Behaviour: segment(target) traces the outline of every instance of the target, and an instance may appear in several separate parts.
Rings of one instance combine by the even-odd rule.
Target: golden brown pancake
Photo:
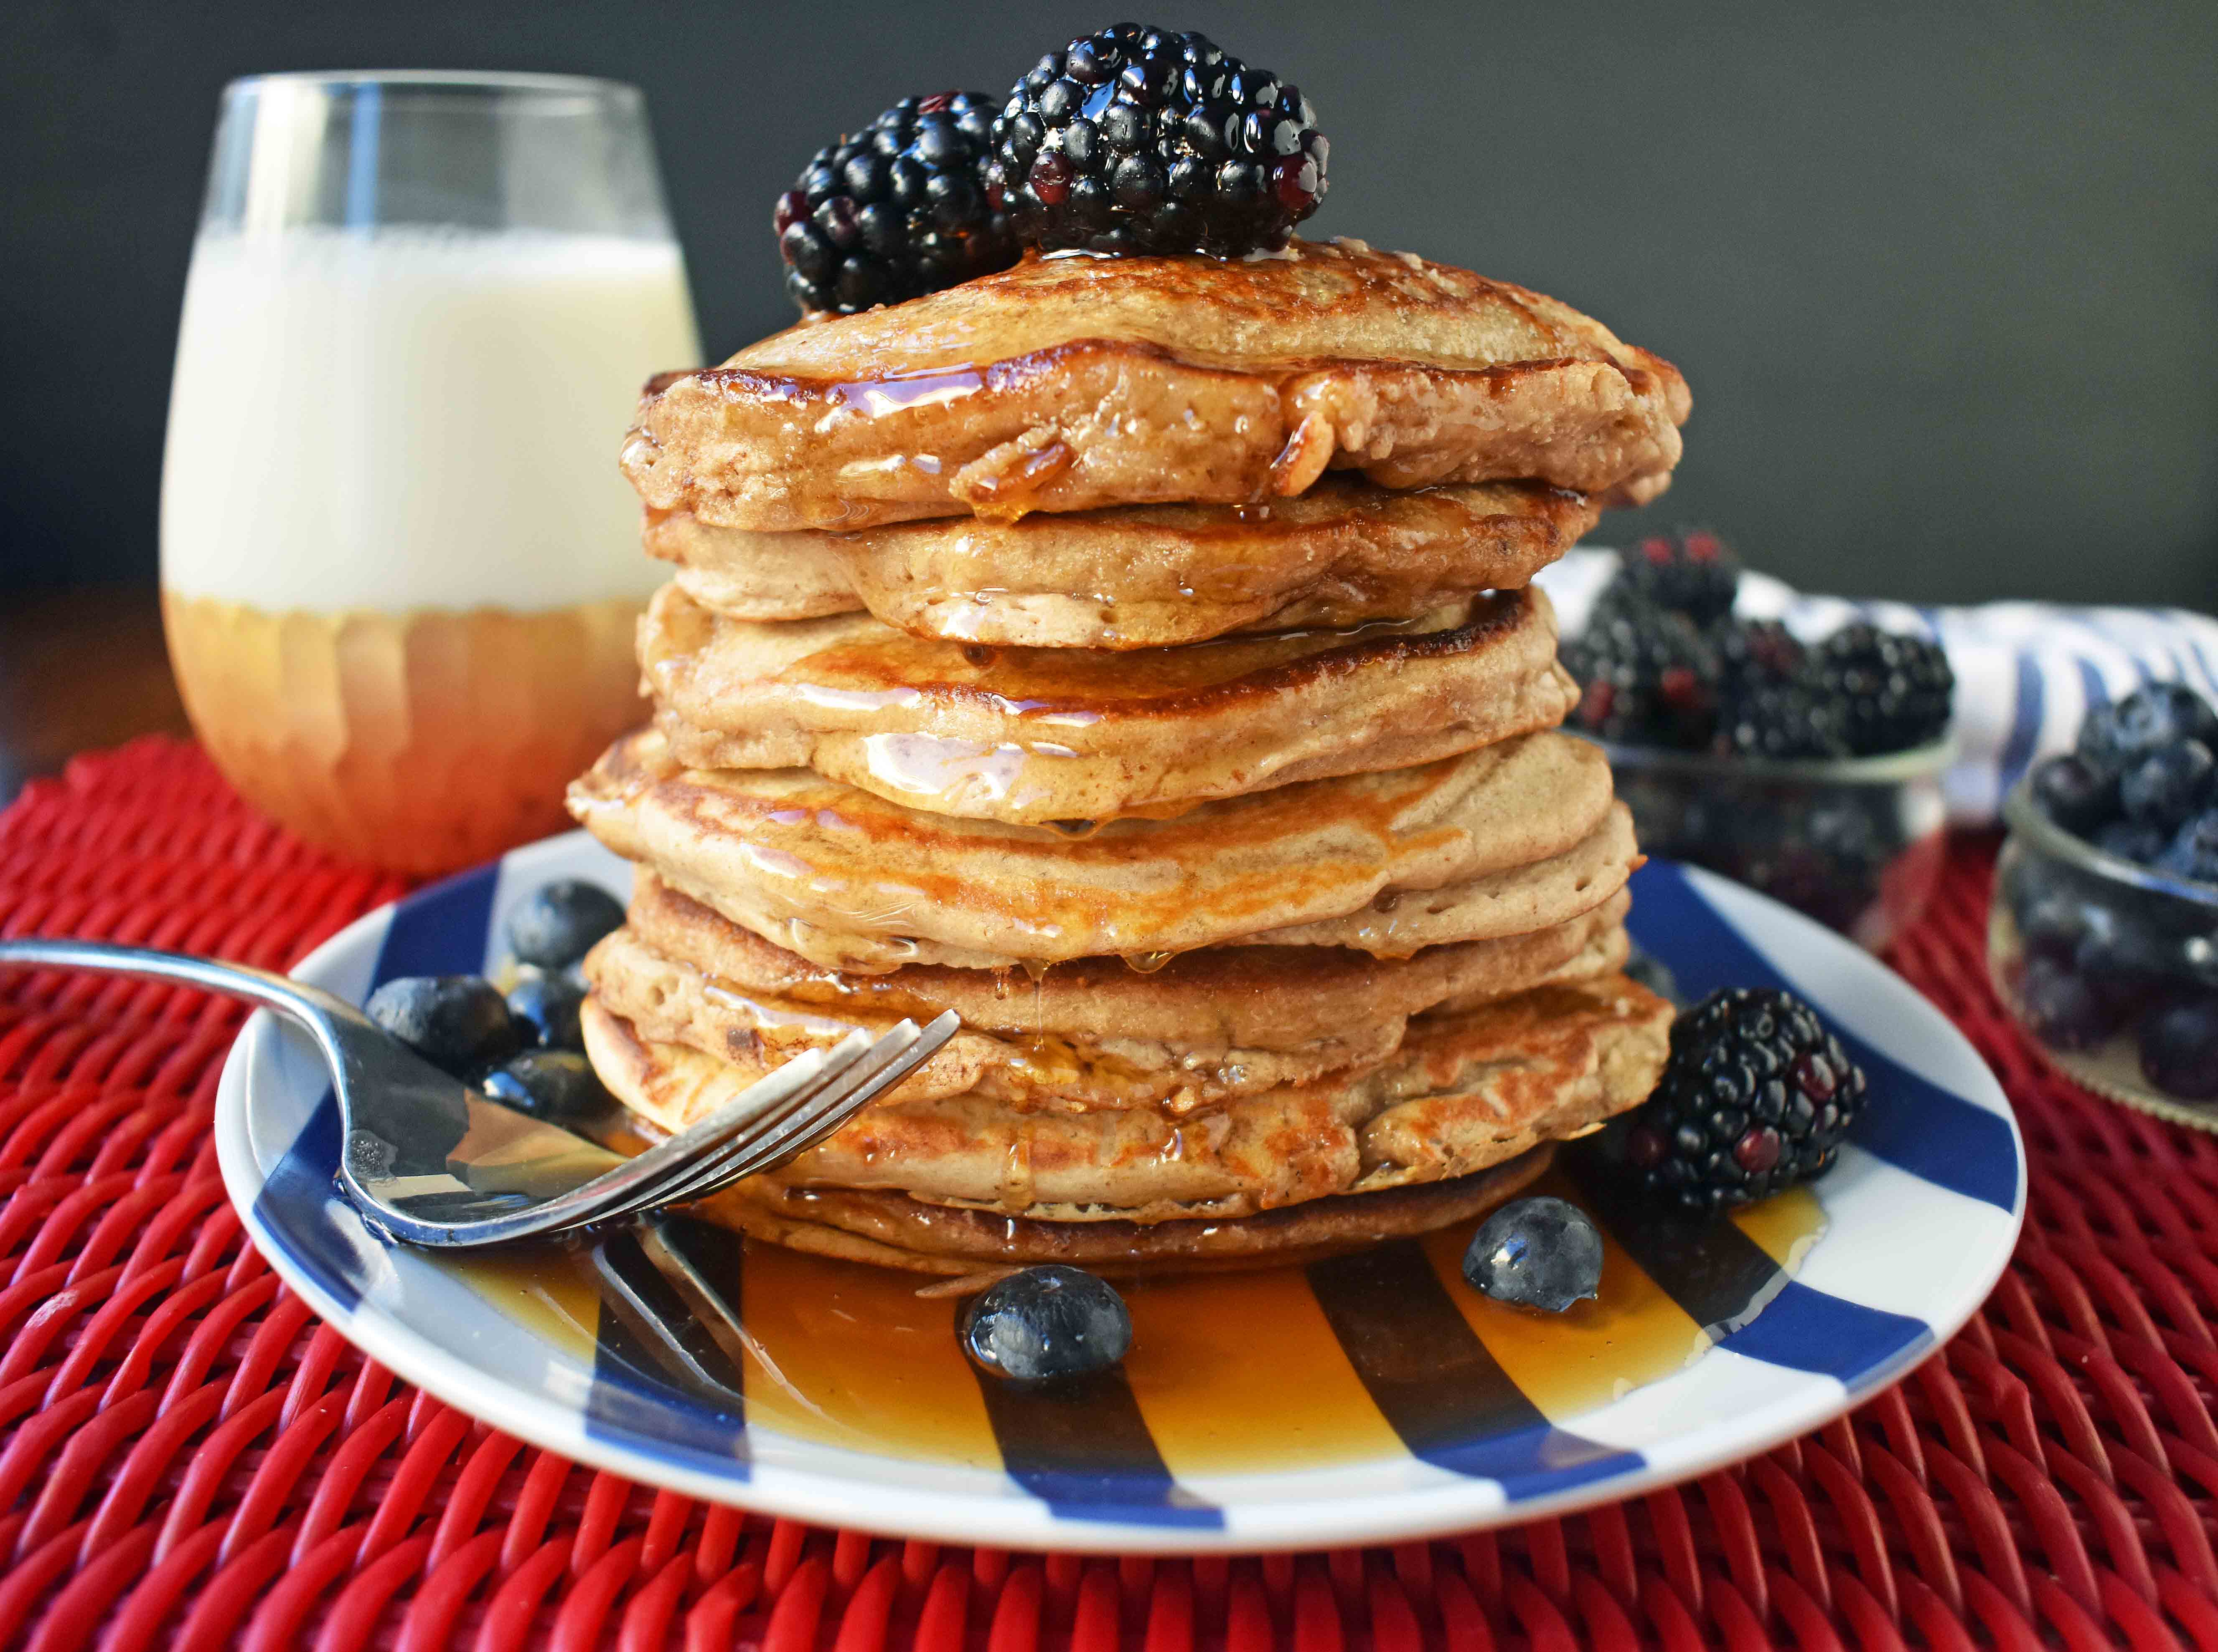
[[[677,581],[700,603],[734,619],[763,622],[811,618],[864,609],[916,636],[1004,647],[1126,650],[1192,643],[1236,632],[1355,625],[1417,615],[1482,590],[1521,588],[1594,525],[1600,506],[1586,496],[1526,482],[1389,492],[1353,477],[1328,475],[1301,495],[1247,505],[1154,504],[1068,514],[1035,513],[1011,523],[961,516],[849,532],[766,532],[707,524],[688,510],[649,511],[643,538],[648,552],[681,566]]]
[[[569,792],[573,814],[611,850],[784,949],[826,967],[874,974],[915,962],[991,968],[1109,954],[1144,957],[1234,942],[1355,946],[1380,956],[1406,956],[1428,945],[1528,932],[1565,921],[1609,900],[1639,863],[1626,814],[1612,801],[1608,762],[1592,744],[1552,732],[1521,736],[1420,768],[1307,782],[1200,806],[1168,820],[1121,819],[1079,840],[1034,827],[924,814],[802,770],[697,770],[673,766],[661,735],[648,730],[619,741]]]
[[[1075,1222],[1044,1222],[924,1203],[892,1191],[791,1187],[771,1179],[752,1178],[693,1208],[691,1213],[759,1240],[816,1254],[968,1281],[1036,1264],[1061,1263],[1122,1278],[1295,1265],[1471,1221],[1524,1190],[1547,1171],[1556,1148],[1551,1142],[1468,1177],[1322,1199],[1239,1218],[1197,1218],[1144,1224],[1122,1220]]]
[[[1448,1005],[1469,1005],[1620,968],[1626,953],[1624,892],[1584,916],[1533,934],[1440,947],[1396,962],[1330,948],[1212,948],[1186,954],[1145,976],[1115,959],[1088,959],[1052,968],[1039,977],[915,966],[874,977],[819,970],[641,874],[629,924],[598,945],[585,966],[598,1001],[651,1042],[687,1045],[754,1078],[860,1028],[875,1038],[903,1016],[922,1022],[954,1008],[963,1028],[895,1093],[906,1100],[976,1092],[1022,1110],[1076,1111],[1146,1105],[1177,1115],[1225,1098],[1369,1067],[1393,1054],[1412,1015]]]
[[[928,1100],[878,1102],[827,1140],[763,1180],[789,1186],[895,1191],[919,1201],[992,1211],[1001,1216],[1065,1222],[1236,1217],[1344,1194],[1463,1177],[1585,1129],[1639,1103],[1653,1086],[1666,1055],[1671,1005],[1620,974],[1538,988],[1486,1005],[1416,1018],[1397,1055],[1362,1074],[1283,1087],[1180,1117],[1143,1107],[1080,1113],[1023,1112],[976,1092]],[[587,1002],[586,1049],[618,1101],[662,1131],[675,1131],[728,1102],[749,1080],[726,1064],[685,1046],[650,1043],[596,1000]]]
[[[1526,479],[1619,500],[1645,503],[1668,483],[1690,400],[1677,370],[1556,300],[1444,265],[1346,240],[1235,262],[1200,257],[1041,258],[894,306],[809,321],[756,343],[721,366],[653,382],[621,464],[651,509],[689,510],[705,523],[764,530],[852,529],[967,512],[995,519],[1157,501],[1238,504],[1303,493],[1330,467],[1356,468],[1387,488]]]
[[[723,618],[667,585],[654,598],[640,629],[640,660],[672,760],[696,769],[804,769],[929,813],[1035,824],[1170,812],[1196,802],[1328,776],[1412,766],[1558,724],[1577,698],[1577,685],[1557,663],[1554,613],[1543,592],[1517,590],[1465,600],[1415,621],[1236,639],[1127,654],[1066,649],[1000,650],[914,638],[864,614],[765,624]]]

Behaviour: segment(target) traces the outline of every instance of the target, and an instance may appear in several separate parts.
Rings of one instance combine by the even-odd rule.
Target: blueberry
[[[2128,769],[2120,779],[2121,802],[2128,819],[2172,832],[2206,802],[2211,792],[2214,771],[2218,771],[2210,748],[2199,739],[2189,739],[2152,752]]]
[[[2164,870],[2181,877],[2218,885],[2218,805],[2215,805],[2186,820],[2156,858],[2156,863]]]
[[[2023,948],[2028,955],[2050,956],[2060,960],[2072,960],[2089,931],[2088,909],[2083,902],[2060,890],[2042,894],[2012,911]]]
[[[2142,1021],[2138,1032],[2143,1074],[2153,1086],[2172,1095],[2191,1100],[2218,1099],[2218,997],[2206,996],[2155,1010]]]
[[[2028,1025],[2043,1043],[2066,1051],[2085,1050],[2100,1043],[2116,1030],[2119,1018],[2116,1012],[2084,974],[2048,957],[2034,957],[2027,962],[2017,992],[2020,1011]]]
[[[378,987],[364,1007],[371,1021],[447,1072],[461,1077],[503,1061],[517,1049],[523,1042],[499,991],[482,977],[468,975],[398,977]]]
[[[585,1055],[572,1050],[531,1049],[516,1055],[480,1080],[479,1087],[487,1095],[516,1110],[553,1123],[569,1123],[589,1118],[612,1104]]]
[[[1595,1225],[1581,1210],[1559,1198],[1533,1196],[1514,1201],[1493,1211],[1480,1225],[1462,1260],[1462,1273],[1473,1289],[1495,1300],[1552,1313],[1564,1312],[1576,1302],[1597,1296],[1603,1264],[1603,1243]]]
[[[1681,1001],[1673,972],[1663,962],[1635,946],[1630,952],[1623,967],[1626,974],[1659,996],[1676,1003]]]
[[[2169,840],[2161,828],[2143,823],[2121,820],[2106,824],[2097,830],[2092,841],[2102,851],[2139,865],[2153,866],[2165,852]]]
[[[2066,754],[2048,758],[2036,766],[2031,776],[2031,795],[2044,814],[2061,829],[2085,837],[2116,814],[2118,808],[2118,777],[2076,755]]]
[[[959,1333],[966,1352],[987,1371],[1015,1382],[1040,1383],[1087,1375],[1115,1365],[1129,1350],[1132,1335],[1130,1315],[1118,1292],[1099,1277],[1070,1266],[1050,1265],[1027,1268],[994,1283],[972,1302],[963,1318]]]
[[[2150,684],[2112,705],[2097,708],[2084,718],[2075,746],[2076,753],[2098,769],[2120,776],[2143,758],[2184,739],[2195,739],[2209,746],[2218,746],[2218,709],[2182,684]]]
[[[594,944],[624,922],[623,906],[604,889],[584,881],[566,879],[549,882],[533,893],[509,918],[507,930],[511,949],[519,962],[554,971],[578,962]]]
[[[539,1048],[580,1051],[583,1048],[579,1014],[587,989],[570,971],[559,973],[527,975],[508,993],[506,1004],[512,1015]]]

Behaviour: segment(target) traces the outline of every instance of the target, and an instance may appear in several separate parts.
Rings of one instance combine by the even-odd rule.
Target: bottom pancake
[[[932,1204],[886,1191],[792,1187],[772,1177],[755,1177],[693,1208],[691,1214],[757,1239],[804,1252],[926,1274],[966,1277],[1037,1264],[1061,1263],[1118,1278],[1296,1265],[1474,1219],[1520,1192],[1550,1167],[1555,1144],[1546,1142],[1502,1164],[1455,1179],[1334,1197],[1238,1218],[1133,1222],[1056,1222]]]

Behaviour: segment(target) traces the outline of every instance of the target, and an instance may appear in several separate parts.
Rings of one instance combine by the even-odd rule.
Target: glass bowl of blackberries
[[[2218,1129],[2218,708],[2181,684],[2153,684],[2087,714],[2072,752],[2044,758],[2012,792],[2004,806],[2010,832],[1998,864],[1989,928],[1989,971],[2001,997],[2051,1061],[2085,1086],[2177,1121]]]
[[[1690,533],[1646,539],[1626,554],[1561,656],[1582,691],[1565,727],[1602,744],[1645,851],[1702,866],[1753,887],[1877,951],[1916,919],[1939,879],[1945,815],[1941,778],[1949,764],[1953,671],[1936,642],[1857,621],[1817,638],[1798,635],[1779,622],[1738,614],[1741,566],[1713,534]]]

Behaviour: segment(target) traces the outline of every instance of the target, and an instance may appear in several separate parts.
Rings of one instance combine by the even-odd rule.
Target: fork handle
[[[312,1027],[319,1017],[331,1016],[348,1020],[362,1019],[359,1012],[331,994],[272,971],[154,949],[63,937],[28,937],[0,941],[0,967],[58,967],[185,985],[256,1003]]]

